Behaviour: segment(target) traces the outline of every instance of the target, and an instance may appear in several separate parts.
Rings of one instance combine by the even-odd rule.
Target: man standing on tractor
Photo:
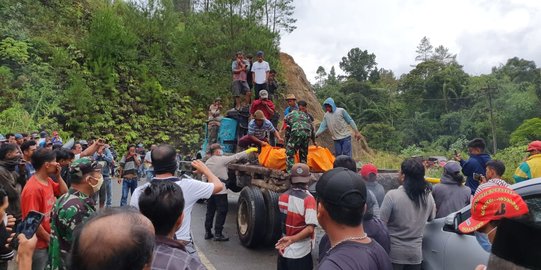
[[[298,150],[299,153],[300,163],[307,163],[308,147],[309,142],[308,139],[311,139],[316,146],[315,135],[311,120],[308,114],[299,110],[294,110],[287,115],[284,120],[286,127],[286,139],[287,137],[286,149],[287,161],[286,159],[287,171],[290,172],[295,160],[295,155]]]
[[[323,108],[325,111],[324,117],[315,136],[317,137],[327,129],[328,129],[331,134],[334,141],[335,151],[335,156],[344,155],[352,157],[351,129],[353,129],[355,138],[357,141],[361,139],[361,135],[354,121],[345,109],[336,106],[332,98],[327,98],[323,104]]]

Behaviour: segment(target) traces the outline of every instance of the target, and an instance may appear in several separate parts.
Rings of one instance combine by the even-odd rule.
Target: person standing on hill
[[[532,141],[528,146],[526,151],[530,153],[529,154],[526,160],[520,164],[518,168],[517,168],[513,177],[517,183],[523,181],[539,177],[541,177],[541,141]]]
[[[327,98],[323,104],[323,108],[325,111],[324,117],[316,134],[316,138],[328,129],[334,141],[335,151],[335,156],[344,155],[352,157],[351,129],[353,129],[355,138],[357,141],[361,139],[361,135],[354,121],[345,109],[336,106],[334,100],[331,98]]]
[[[468,143],[468,150],[470,159],[466,160],[463,160],[459,153],[455,156],[455,160],[459,161],[462,168],[463,174],[467,177],[466,184],[471,190],[471,195],[473,195],[479,185],[479,181],[475,180],[473,176],[475,174],[486,175],[486,164],[491,158],[489,154],[485,153],[485,149],[486,145],[484,140],[480,138],[475,138]]]
[[[232,93],[235,100],[235,109],[240,110],[242,104],[241,99],[243,97],[245,98],[244,102],[246,105],[250,104],[251,98],[251,94],[249,86],[247,82],[247,74],[249,67],[249,62],[245,60],[241,51],[236,53],[236,59],[232,63],[233,80],[232,89]]]
[[[259,97],[259,91],[267,89],[267,83],[269,75],[270,69],[269,63],[263,60],[264,54],[261,50],[256,53],[257,61],[253,63],[251,70],[254,82],[254,89],[257,100]]]

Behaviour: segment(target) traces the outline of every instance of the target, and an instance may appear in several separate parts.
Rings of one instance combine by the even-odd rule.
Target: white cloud
[[[293,33],[282,35],[281,50],[292,55],[305,71],[309,80],[313,81],[317,67],[321,65],[328,71],[333,64],[337,69],[341,58],[352,48],[357,47],[375,54],[379,67],[393,70],[398,75],[408,72],[414,63],[416,47],[423,36],[427,36],[434,46],[443,45],[449,48],[452,53],[456,53],[459,62],[469,74],[489,73],[492,67],[504,63],[509,58],[516,56],[539,62],[541,57],[541,15],[541,1],[529,0],[384,0],[377,1],[358,0],[295,0],[297,28]]]

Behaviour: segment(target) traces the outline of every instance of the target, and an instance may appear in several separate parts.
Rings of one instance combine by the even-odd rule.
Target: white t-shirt
[[[200,199],[208,199],[212,194],[215,186],[211,183],[207,183],[189,178],[184,178],[174,182],[181,187],[185,201],[184,212],[184,218],[182,223],[180,229],[176,231],[176,237],[177,239],[191,242],[190,228],[191,220],[191,214],[194,204]],[[129,204],[139,209],[139,198],[143,189],[147,187],[150,183],[143,184],[145,185],[137,187],[133,193]],[[172,177],[163,179],[157,178],[153,178],[158,180],[168,181],[173,178],[180,179],[176,177]]]
[[[257,84],[263,84],[266,82],[267,78],[266,72],[270,72],[270,67],[268,63],[269,62],[263,61],[260,63],[261,62],[255,61],[252,66],[252,70],[255,74],[254,81]]]
[[[144,164],[145,168],[151,170],[153,169],[152,165],[150,164],[152,164],[151,151],[148,151],[145,156],[144,159],[144,161],[146,161]]]

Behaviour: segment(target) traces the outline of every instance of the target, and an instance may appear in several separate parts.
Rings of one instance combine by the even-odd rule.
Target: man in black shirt
[[[360,175],[345,168],[335,168],[322,175],[316,185],[318,221],[329,237],[332,246],[320,259],[318,270],[337,269],[344,270],[348,269],[355,270],[373,269],[388,270],[393,268],[389,257],[385,250],[376,242],[366,235],[362,223],[367,195],[367,189]]]

